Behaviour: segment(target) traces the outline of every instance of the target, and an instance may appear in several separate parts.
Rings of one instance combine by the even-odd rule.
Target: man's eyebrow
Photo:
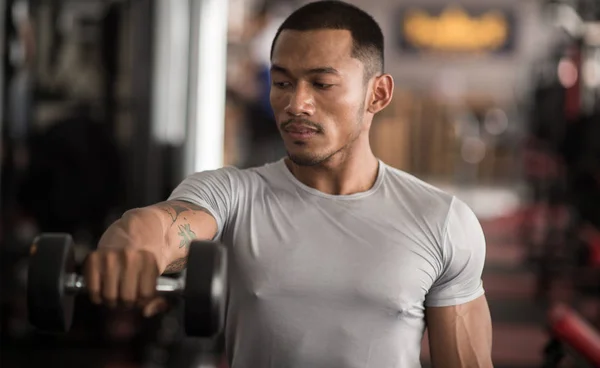
[[[334,68],[329,66],[326,66],[322,67],[318,67],[309,69],[304,71],[304,74],[329,74],[340,75],[340,72]],[[274,63],[271,67],[271,72],[279,72],[284,74],[289,75],[291,74],[287,69],[279,65],[275,64]]]
[[[309,74],[330,74],[339,75],[340,73],[339,71],[332,67],[326,66],[325,67],[321,67],[309,69],[307,72]]]
[[[283,67],[275,64],[273,64],[270,69],[272,73],[273,72],[278,72],[284,74],[289,74],[289,71]]]

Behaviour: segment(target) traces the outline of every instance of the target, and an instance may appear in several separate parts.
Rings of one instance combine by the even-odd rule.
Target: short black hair
[[[355,6],[341,1],[327,0],[313,2],[301,7],[288,16],[279,28],[273,40],[271,48],[271,57],[272,59],[275,44],[282,31],[287,30],[305,31],[322,29],[345,30],[350,31],[353,40],[352,57],[363,61],[366,81],[376,74],[382,73],[384,69],[384,38],[381,28],[371,15]]]

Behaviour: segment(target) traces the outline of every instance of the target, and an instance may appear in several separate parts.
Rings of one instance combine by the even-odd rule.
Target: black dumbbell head
[[[71,235],[58,233],[40,235],[33,243],[30,250],[27,285],[27,302],[29,322],[36,328],[42,331],[53,332],[66,332],[70,329],[73,313],[74,296],[67,294],[65,288],[66,275],[75,272],[74,244]]]
[[[221,332],[224,322],[227,291],[227,255],[225,247],[219,243],[207,241],[196,241],[191,244],[188,256],[184,295],[184,321],[185,331],[188,336],[203,337],[212,337]]]

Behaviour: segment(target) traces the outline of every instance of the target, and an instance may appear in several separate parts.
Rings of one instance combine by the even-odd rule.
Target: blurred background
[[[77,298],[74,324],[70,334],[51,336],[38,333],[27,323],[26,287],[28,246],[39,232],[68,232],[75,237],[79,261],[93,248],[105,228],[125,210],[164,200],[178,183],[192,172],[230,165],[247,168],[279,159],[284,153],[269,105],[269,47],[278,26],[303,0],[0,0],[0,113],[2,143],[0,251],[1,257],[1,367],[39,367],[54,364],[63,367],[203,367],[223,349],[219,341],[198,341],[182,335],[180,307],[150,320],[142,320],[136,313],[112,312],[90,305],[84,297]],[[600,307],[600,2],[596,0],[351,0],[375,16],[386,36],[386,66],[397,82],[393,103],[378,116],[372,130],[372,148],[382,160],[459,196],[477,213],[486,233],[488,256],[484,279],[494,324],[494,361],[496,367],[598,367]],[[429,366],[427,340],[423,341],[423,366]]]

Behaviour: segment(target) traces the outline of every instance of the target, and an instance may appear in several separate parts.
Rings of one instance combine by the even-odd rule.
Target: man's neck
[[[348,195],[367,191],[373,187],[377,178],[379,170],[379,161],[369,148],[366,152],[349,154],[345,152],[339,152],[325,162],[315,166],[300,166],[294,163],[288,157],[285,160],[286,165],[291,172],[299,181],[308,186],[327,194],[336,195]]]

